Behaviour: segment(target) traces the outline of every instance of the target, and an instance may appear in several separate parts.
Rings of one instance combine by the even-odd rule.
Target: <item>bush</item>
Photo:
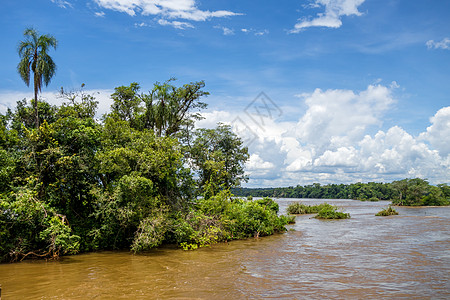
[[[297,202],[296,203],[292,203],[288,206],[287,211],[290,214],[309,214],[318,213],[320,210],[325,209],[333,209],[334,206],[331,205],[327,203],[324,203],[316,205],[307,205]]]
[[[383,216],[398,215],[398,212],[390,206],[389,207],[382,210],[376,214],[374,215],[377,216]]]
[[[339,212],[336,207],[331,207],[333,208],[325,208],[319,211],[317,215],[313,218],[322,219],[346,219],[350,218],[350,214],[349,213]]]
[[[294,221],[295,217],[278,216],[277,213],[279,208],[277,203],[271,199],[267,198],[251,201],[237,198],[232,199],[229,191],[223,191],[215,196],[208,199],[198,199],[195,207],[186,215],[179,214],[170,226],[168,240],[173,241],[185,250],[192,250],[200,247],[204,247],[216,243],[230,240],[264,236],[286,231],[285,225]]]

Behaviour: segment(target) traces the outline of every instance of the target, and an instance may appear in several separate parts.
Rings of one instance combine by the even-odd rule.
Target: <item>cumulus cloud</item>
[[[308,6],[311,8],[325,7],[325,12],[320,13],[319,12],[315,18],[303,18],[299,19],[299,22],[295,24],[294,29],[290,30],[290,33],[298,33],[306,28],[311,27],[321,27],[338,28],[342,26],[341,16],[350,16],[352,15],[359,16],[362,14],[357,8],[366,0],[316,0]]]
[[[323,91],[317,88],[313,93],[299,95],[304,101],[308,108],[305,114],[299,120],[296,127],[296,137],[305,142],[313,146],[315,150],[322,154],[328,148],[336,149],[354,142],[362,137],[366,129],[370,126],[382,126],[381,116],[387,111],[394,102],[392,95],[392,88],[381,85],[370,85],[366,90],[359,93],[356,93],[350,90],[331,90]]]
[[[217,121],[240,126],[233,126],[237,134],[247,141],[251,157],[246,166],[250,179],[248,186],[261,187],[266,186],[285,186],[318,182],[323,183],[348,183],[360,181],[389,181],[417,177],[427,178],[433,183],[450,182],[450,140],[450,107],[441,109],[430,119],[431,125],[419,136],[413,136],[397,125],[382,131],[383,118],[396,102],[393,96],[393,91],[398,85],[392,84],[387,86],[381,85],[371,85],[359,92],[339,89],[322,91],[318,89],[311,93],[299,95],[299,103],[307,107],[296,121],[285,121],[281,118],[265,118],[263,127],[255,122],[259,119],[238,111],[214,111],[203,114],[206,119],[200,122],[199,126],[215,127]]]
[[[442,41],[438,42],[433,41],[435,40],[430,40],[426,42],[426,45],[428,49],[441,49],[450,50],[450,38],[445,37]]]
[[[224,10],[212,11],[199,9],[196,4],[197,0],[94,0],[98,5],[103,8],[125,13],[131,16],[134,16],[138,14],[145,16],[158,16],[165,19],[182,19],[192,21],[204,21],[212,18],[221,17],[227,17],[239,15],[241,14]],[[181,26],[181,28],[185,28],[187,26]]]
[[[440,109],[429,121],[433,124],[428,127],[426,131],[420,135],[420,138],[427,141],[432,145],[434,149],[438,150],[441,156],[445,157],[450,154],[450,106]]]

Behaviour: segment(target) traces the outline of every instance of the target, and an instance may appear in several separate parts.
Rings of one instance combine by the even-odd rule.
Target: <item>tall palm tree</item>
[[[36,122],[36,128],[39,128],[39,120],[37,104],[38,94],[41,90],[43,82],[47,87],[56,71],[56,65],[53,60],[48,54],[49,48],[52,47],[56,49],[57,45],[57,41],[52,35],[39,35],[35,29],[31,28],[27,28],[24,32],[25,40],[20,42],[18,49],[18,52],[21,59],[18,65],[18,71],[20,76],[29,87],[30,81],[30,73],[33,72],[34,76],[34,106]]]

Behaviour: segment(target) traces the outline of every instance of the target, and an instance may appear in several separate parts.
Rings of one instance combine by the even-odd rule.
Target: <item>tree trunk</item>
[[[34,83],[34,91],[35,97],[34,104],[35,116],[36,120],[35,123],[36,129],[39,129],[39,124],[38,107],[38,85],[36,76],[35,74]]]

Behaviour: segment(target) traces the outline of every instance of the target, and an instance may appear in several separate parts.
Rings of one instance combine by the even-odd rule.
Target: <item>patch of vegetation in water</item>
[[[310,214],[317,213],[322,210],[325,209],[332,209],[335,207],[327,203],[324,203],[316,205],[306,205],[302,203],[298,202],[296,202],[290,204],[287,209],[287,213],[290,214]]]
[[[314,218],[321,219],[346,219],[350,218],[350,215],[351,214],[338,211],[336,207],[331,207],[333,208],[327,208],[320,210],[316,216],[314,216]]]
[[[384,209],[380,211],[376,214],[374,215],[377,216],[385,216],[398,215],[399,213],[394,209],[390,206],[389,207]]]
[[[289,216],[284,216],[285,220],[286,218],[287,224],[294,224],[296,223],[295,219],[295,215],[287,215]]]

